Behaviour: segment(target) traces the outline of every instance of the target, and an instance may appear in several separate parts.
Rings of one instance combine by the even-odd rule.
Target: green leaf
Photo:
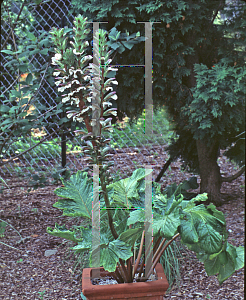
[[[30,84],[33,79],[32,73],[29,73],[26,78],[26,80],[25,80],[28,85]]]
[[[177,230],[180,224],[180,217],[178,211],[175,212],[168,215],[163,216],[159,215],[159,216],[154,214],[152,229],[153,227],[153,235],[157,235],[159,231],[161,233],[159,234],[167,239],[171,239],[177,232]]]
[[[48,47],[49,46],[51,41],[49,40],[51,39],[47,38],[42,40],[37,44],[41,47],[44,46],[44,47]]]
[[[225,256],[224,253],[222,253],[220,254],[219,258],[223,256],[222,255],[224,256],[221,260],[220,258],[220,267],[218,277],[217,276],[220,285],[227,279],[235,272],[235,265],[233,259],[229,256],[227,252],[225,252]],[[222,263],[223,260],[223,265]]]
[[[244,247],[240,246],[236,248],[237,257],[236,258],[235,266],[235,270],[238,270],[244,267],[244,259],[245,255],[244,251]]]
[[[168,185],[163,191],[163,195],[164,193],[167,197],[168,198],[169,198],[174,194],[177,189],[177,185],[178,184],[174,183],[170,185]]]
[[[27,71],[28,67],[28,65],[26,64],[20,64],[18,67],[19,70],[23,73],[25,73]]]
[[[114,189],[114,192],[112,197],[113,199],[113,203],[116,204],[130,208],[132,206],[131,203],[130,199],[133,198],[139,198],[138,191],[137,186],[138,188],[139,182],[139,181],[152,172],[152,170],[147,170],[147,174],[145,176],[145,169],[142,168],[140,169],[135,170],[130,178],[123,179],[110,185],[109,187]]]
[[[32,35],[32,33],[27,31],[26,34],[29,39],[33,41],[36,41],[37,39],[33,33]]]
[[[73,174],[69,180],[65,182],[63,182],[64,186],[55,190],[55,194],[66,199],[61,199],[52,206],[63,210],[63,215],[71,216],[76,217],[74,216],[79,216],[87,218],[92,219],[92,204],[93,196],[92,185],[88,182],[87,173],[79,171],[75,174]]]
[[[39,53],[44,55],[48,55],[47,54],[49,50],[50,49],[44,48],[46,49],[42,49]]]
[[[48,227],[46,231],[50,234],[54,236],[60,237],[74,242],[78,242],[82,240],[83,239],[77,239],[75,236],[75,231],[68,230],[65,225],[61,225],[61,226],[56,223],[55,224],[55,228],[53,229],[49,227]]]
[[[20,91],[15,90],[11,90],[11,97],[16,96],[14,97],[21,98],[22,96],[22,95]]]
[[[182,189],[181,194],[183,190],[196,189],[200,186],[198,185],[197,181],[197,177],[194,176],[190,178],[189,179],[188,181],[186,180],[182,182],[182,183],[178,186]]]
[[[143,225],[141,228],[134,228],[129,229],[122,233],[120,235],[118,239],[121,240],[126,243],[132,246],[133,246],[135,242],[141,235],[144,229]]]
[[[124,260],[126,260],[132,256],[133,254],[131,250],[131,246],[128,245],[124,242],[118,239],[109,243],[106,248],[101,248],[100,258],[100,262],[101,266],[103,266],[106,271],[113,272],[116,270],[117,263],[118,263],[120,258]]]
[[[34,54],[40,53],[40,49],[35,49],[29,52],[30,57],[32,55],[36,55]]]
[[[4,234],[6,226],[9,225],[5,222],[0,222],[0,237]]]
[[[144,210],[140,209],[137,209],[132,211],[131,210],[129,218],[127,220],[127,224],[128,226],[134,224],[138,222],[144,222],[145,220],[145,214]]]
[[[212,254],[220,251],[222,246],[222,237],[225,230],[225,223],[213,215],[213,211],[204,207],[204,205],[199,205],[194,207],[183,209],[184,215],[182,221],[181,219],[180,232],[182,241],[186,244],[190,244],[191,248],[189,249],[196,251],[195,249],[201,248],[205,253]],[[191,244],[197,243],[192,247]]]
[[[91,250],[92,244],[92,229],[85,228],[81,228],[82,241],[78,241],[78,244],[72,248],[72,249],[76,251],[76,253],[80,253],[86,251]]]
[[[10,107],[6,105],[0,105],[0,112],[5,113],[9,111],[10,109]]]
[[[0,52],[8,54],[14,54],[14,52],[10,50],[6,50],[8,49],[4,50],[1,50]]]
[[[122,41],[122,43],[126,48],[131,49],[132,49],[132,48],[134,45],[134,43],[129,41],[129,42]]]

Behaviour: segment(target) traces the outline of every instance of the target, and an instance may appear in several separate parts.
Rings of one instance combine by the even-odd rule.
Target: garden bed
[[[70,299],[81,299],[81,274],[80,270],[84,265],[83,257],[74,271],[74,264],[79,260],[70,253],[68,244],[61,244],[62,240],[46,233],[46,229],[48,226],[53,228],[55,223],[64,224],[68,217],[60,217],[61,212],[51,206],[59,199],[53,192],[57,186],[49,186],[28,192],[27,182],[18,177],[14,178],[4,177],[11,189],[6,189],[0,196],[1,205],[0,218],[10,224],[19,231],[23,239],[22,243],[16,231],[7,226],[5,234],[0,241],[18,249],[18,251],[0,244],[1,251],[0,266],[1,273],[0,282],[0,298],[7,299],[25,299],[29,300],[36,299]],[[163,299],[216,299],[220,300],[232,299],[237,300],[244,299],[244,268],[236,272],[220,286],[215,276],[207,277],[203,264],[199,262],[191,251],[185,252],[181,264],[181,282],[179,286],[174,285],[169,293]],[[245,204],[244,200],[245,194],[244,190],[245,180],[243,175],[231,183],[224,183],[221,190],[224,205],[218,208],[226,214],[227,227],[229,231],[229,242],[235,246],[244,245],[244,214]],[[161,182],[163,187],[173,182],[179,183],[192,176],[180,170],[181,161],[176,161],[167,171]],[[235,172],[234,166],[227,161],[224,156],[220,158],[221,171],[227,176]],[[120,152],[113,156],[116,163],[116,169],[120,169],[127,164],[125,154]],[[167,158],[166,153],[161,153],[161,147],[154,150],[162,155],[156,159],[160,166],[154,168],[154,179]],[[132,160],[136,160],[136,164],[143,165],[145,162],[136,151],[132,156]],[[129,169],[129,174],[133,171]]]

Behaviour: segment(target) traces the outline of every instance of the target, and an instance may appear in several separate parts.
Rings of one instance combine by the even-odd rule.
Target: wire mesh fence
[[[22,152],[38,143],[44,137],[52,133],[52,138],[46,140],[38,146],[26,153],[5,165],[1,169],[1,175],[14,175],[18,174],[27,175],[32,175],[38,172],[55,172],[65,166],[62,163],[61,148],[63,136],[52,127],[48,129],[44,126],[42,130],[33,131],[29,137],[25,138],[21,136],[16,142],[12,144],[8,152],[3,152],[0,158],[3,162],[8,160],[11,156]],[[20,12],[21,2],[11,1],[7,8],[13,17],[3,21],[1,27],[1,49],[15,48],[22,43],[23,31],[31,31],[35,36],[39,36],[41,31],[50,31],[52,27],[57,27],[61,28],[65,25],[72,28],[74,15],[69,14],[70,5],[70,1],[51,1],[43,1],[40,5],[31,7],[25,7],[20,14],[25,14],[25,20],[24,24],[18,24],[12,31],[13,23],[9,20],[15,20]],[[151,146],[165,144],[168,135],[169,125],[165,117],[164,112],[160,111],[153,119],[153,128],[156,135],[150,140],[145,136],[144,129],[144,116],[137,121],[139,122],[130,128],[126,117],[123,122],[115,124],[115,128],[114,133],[107,136],[111,138],[112,153],[116,154],[118,150],[128,156],[131,167],[136,165],[131,159],[129,147],[137,148],[139,157],[147,164],[153,164],[153,157],[149,162],[147,158],[151,156]],[[66,168],[75,172],[79,169],[83,169],[83,154],[80,150],[82,143],[80,139],[73,134],[73,132],[69,132],[69,139],[66,135]],[[44,78],[42,85],[39,89],[37,96],[32,103],[32,109],[39,110],[41,103],[47,112],[57,106],[57,100],[59,97],[54,88],[48,80]],[[12,72],[5,66],[7,62],[5,55],[1,54],[1,62],[2,94],[0,99],[0,103],[6,103],[9,98],[9,90],[17,85],[18,81],[21,76]],[[37,53],[29,60],[29,64],[36,70],[47,63],[50,58],[43,54]],[[57,120],[60,120],[63,116],[57,114]],[[6,8],[3,1],[2,6],[2,11]],[[39,115],[43,115],[43,111],[38,111]],[[56,128],[61,127],[57,121]],[[119,177],[124,176],[125,170]],[[47,119],[47,124],[52,121]]]

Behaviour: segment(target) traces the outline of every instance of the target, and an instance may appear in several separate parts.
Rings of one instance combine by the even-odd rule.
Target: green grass
[[[174,242],[170,244],[164,252],[160,259],[160,263],[163,265],[165,274],[167,278],[169,285],[169,289],[168,287],[167,294],[168,294],[174,284],[178,286],[180,285],[181,278],[180,269],[180,260],[182,259],[182,255],[180,251],[181,247],[184,251],[185,250],[180,243],[181,242],[175,242],[174,240]]]
[[[125,118],[124,123],[117,124],[113,125],[114,129],[114,132],[105,134],[103,135],[107,138],[112,138],[111,145],[113,148],[136,147],[145,145],[159,144],[161,145],[167,143],[173,133],[170,126],[168,119],[167,114],[164,109],[163,109],[153,114],[153,136],[148,137],[145,134],[145,113],[143,112],[142,116],[137,120],[139,121],[133,123],[130,127],[129,118]]]

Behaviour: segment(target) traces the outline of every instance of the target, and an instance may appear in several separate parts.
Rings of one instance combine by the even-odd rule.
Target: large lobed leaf
[[[133,254],[131,250],[131,246],[130,246],[126,243],[118,239],[111,242],[104,248],[103,249],[103,245],[100,246],[102,246],[100,250],[100,262],[101,266],[103,266],[106,271],[113,272],[116,270],[117,263],[118,263],[120,258],[124,260],[126,260],[132,256]]]
[[[139,199],[138,188],[140,184],[140,180],[144,179],[146,175],[150,174],[153,170],[147,170],[146,174],[144,168],[141,168],[134,171],[131,177],[123,179],[109,185],[109,190],[111,190],[111,196],[114,204],[126,207],[131,209],[132,205],[131,199]],[[113,188],[113,193],[112,191]]]
[[[206,253],[215,253],[221,250],[222,246],[223,236],[225,232],[225,220],[221,216],[218,211],[215,210],[213,206],[209,206],[209,209],[206,209],[203,205],[200,205],[184,209],[184,215],[181,220],[180,231],[182,242],[186,244],[192,250],[198,252],[198,248],[202,249]]]
[[[92,220],[92,206],[93,194],[92,185],[88,182],[87,173],[79,171],[77,173],[72,175],[68,181],[63,182],[64,187],[58,188],[54,191],[56,195],[67,199],[60,199],[52,206],[63,210],[63,215],[75,217],[75,216],[79,216],[87,218]]]
[[[243,267],[244,265],[244,247],[241,246],[236,248],[232,245],[228,243],[225,244],[226,247],[223,247],[223,250],[219,252],[209,256],[204,262],[205,269],[208,275],[209,276],[218,274],[219,285],[220,284],[221,284],[228,278],[237,270]]]
[[[75,230],[71,231],[72,230],[67,229],[65,225],[61,225],[61,226],[56,223],[55,224],[55,228],[53,229],[49,227],[47,229],[47,233],[51,234],[51,235],[63,238],[67,240],[73,241],[74,242],[78,242],[82,241],[82,238],[77,238],[76,236],[76,232]]]

